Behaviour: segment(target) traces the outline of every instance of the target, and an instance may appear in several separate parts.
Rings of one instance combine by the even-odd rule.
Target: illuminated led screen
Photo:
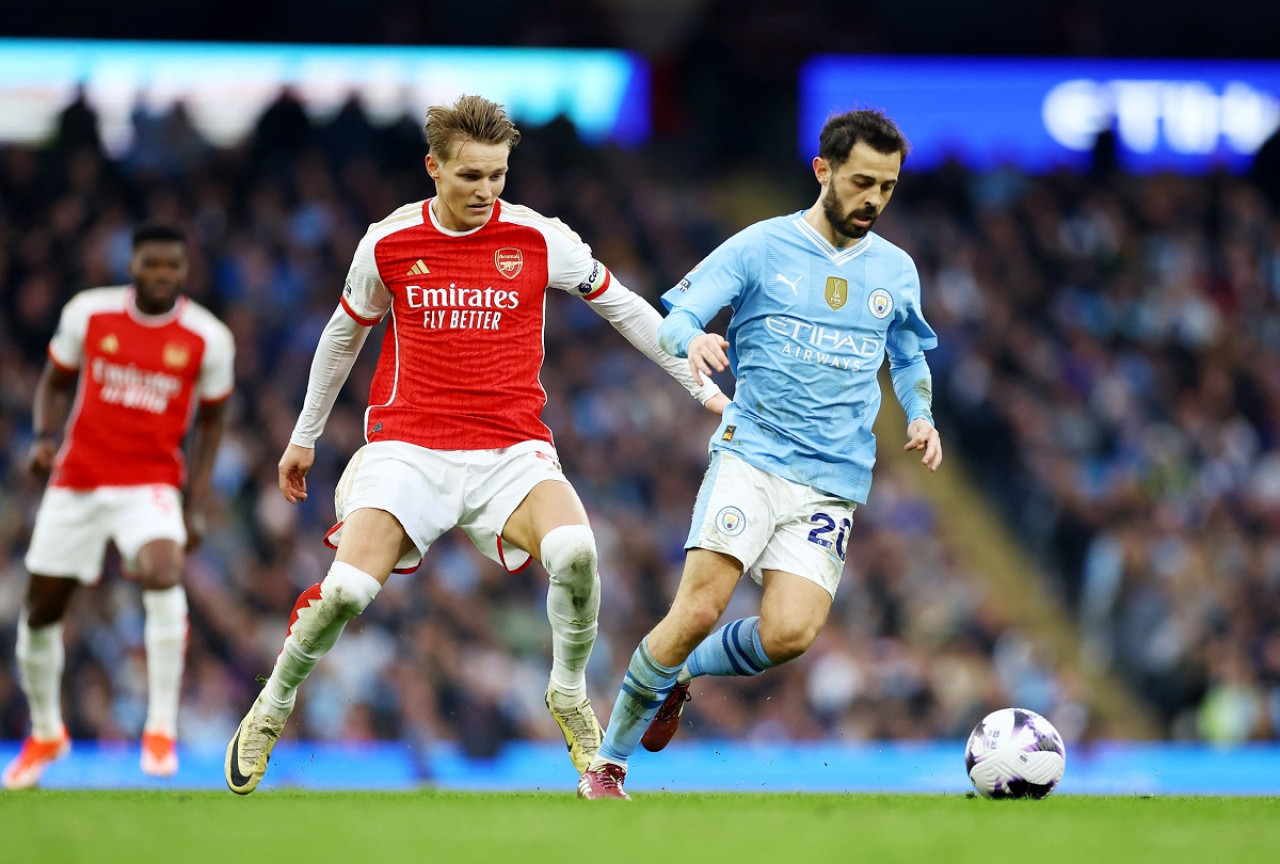
[[[340,46],[0,39],[0,141],[39,144],[55,131],[58,113],[72,101],[80,85],[98,114],[104,145],[116,155],[127,149],[134,135],[131,115],[137,106],[154,115],[182,100],[198,130],[214,144],[227,145],[242,139],[284,85],[291,88],[318,123],[333,115],[352,94],[359,96],[373,123],[388,123],[406,116],[422,119],[428,106],[448,102],[465,93],[476,93],[505,105],[516,123],[542,124],[562,114],[573,121],[584,140],[632,146],[643,142],[649,135],[649,72],[643,59],[623,51],[597,50],[368,46]]]
[[[881,108],[898,121],[911,143],[913,167],[934,167],[952,155],[977,170],[1007,164],[1038,171],[1061,166],[1084,168],[1099,131],[1114,129],[1121,166],[1136,172],[1167,170],[1198,173],[1220,166],[1233,171],[1245,170],[1262,143],[1280,127],[1280,63],[1259,61],[997,59],[820,56],[807,63],[801,71],[799,152],[806,161],[815,154],[820,127],[830,113],[856,107]]]

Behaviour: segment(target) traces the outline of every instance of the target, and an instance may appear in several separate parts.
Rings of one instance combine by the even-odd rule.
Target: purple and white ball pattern
[[[1043,798],[1052,792],[1062,777],[1065,769],[1065,749],[1061,736],[1051,723],[1041,715],[1027,709],[1005,708],[991,713],[977,724],[968,739],[965,757],[966,769],[976,791],[986,798]]]

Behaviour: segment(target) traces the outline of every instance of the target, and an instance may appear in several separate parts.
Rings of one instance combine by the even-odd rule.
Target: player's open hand
[[[942,460],[942,447],[939,433],[931,423],[923,418],[917,418],[910,423],[907,430],[908,442],[904,447],[905,451],[919,450],[923,452],[921,463],[932,472],[936,471]]]
[[[722,372],[729,366],[726,351],[730,344],[724,337],[717,334],[702,333],[694,337],[687,345],[687,355],[691,371],[697,384],[702,384],[705,378],[711,377],[713,371]]]
[[[306,476],[315,461],[315,449],[289,443],[278,465],[278,477],[279,487],[286,500],[290,503],[297,503],[307,499]]]

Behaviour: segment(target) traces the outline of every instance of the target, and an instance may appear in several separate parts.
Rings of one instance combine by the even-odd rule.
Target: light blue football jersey
[[[803,212],[758,222],[727,240],[661,298],[669,312],[659,331],[660,343],[667,352],[682,357],[689,342],[727,305],[733,309],[726,336],[730,343],[728,354],[737,389],[710,444],[713,449],[730,450],[758,468],[848,500],[866,503],[875,457],[874,424],[882,398],[877,375],[887,353],[895,392],[910,421],[920,416],[931,420],[931,376],[922,351],[936,347],[936,335],[921,312],[919,274],[905,251],[872,232],[850,247],[836,248],[804,220]]]

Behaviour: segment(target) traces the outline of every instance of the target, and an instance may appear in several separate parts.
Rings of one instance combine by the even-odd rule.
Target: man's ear
[[[819,156],[813,158],[812,163],[813,168],[816,178],[821,185],[826,186],[830,178],[830,163],[824,158]]]

